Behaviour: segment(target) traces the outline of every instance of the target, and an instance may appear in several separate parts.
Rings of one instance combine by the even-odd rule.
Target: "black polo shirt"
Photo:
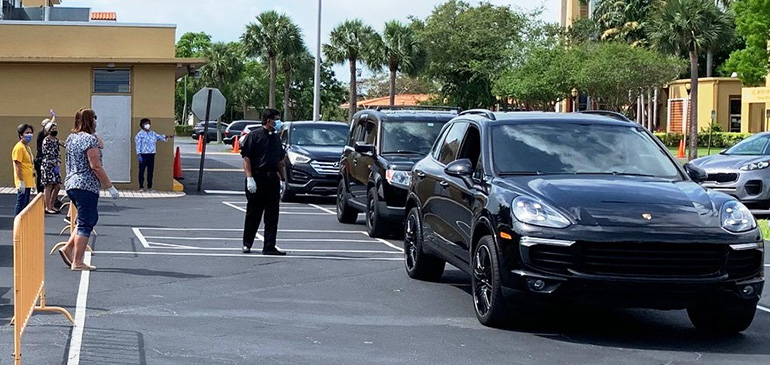
[[[279,162],[285,158],[285,152],[281,144],[279,136],[277,132],[269,131],[263,127],[259,127],[251,132],[245,137],[241,147],[241,156],[250,158],[252,174],[263,172],[277,172],[278,168]]]

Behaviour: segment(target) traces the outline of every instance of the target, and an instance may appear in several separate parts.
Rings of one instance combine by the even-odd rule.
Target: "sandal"
[[[71,268],[72,264],[71,260],[69,259],[64,251],[64,248],[62,248],[58,250],[61,257],[65,264],[66,265]]]
[[[74,271],[90,271],[97,270],[95,266],[88,265],[84,263],[78,264],[74,264],[74,262],[71,266],[71,270]]]

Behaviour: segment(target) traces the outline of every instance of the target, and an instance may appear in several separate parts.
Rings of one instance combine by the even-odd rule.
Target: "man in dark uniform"
[[[279,251],[276,247],[276,241],[279,212],[280,191],[281,181],[285,180],[283,173],[283,162],[285,155],[278,133],[280,126],[280,112],[274,109],[266,109],[262,115],[262,128],[257,128],[245,137],[241,149],[241,154],[243,158],[243,165],[246,176],[246,185],[247,209],[245,218],[242,253],[250,253],[263,213],[265,227],[264,234],[263,255],[285,255],[285,252]]]

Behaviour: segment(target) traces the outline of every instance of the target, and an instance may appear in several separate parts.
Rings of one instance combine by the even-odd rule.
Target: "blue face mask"
[[[281,120],[275,120],[274,123],[274,128],[276,132],[279,132],[281,129],[282,124]]]
[[[26,143],[30,143],[33,138],[33,134],[24,134],[23,137]]]

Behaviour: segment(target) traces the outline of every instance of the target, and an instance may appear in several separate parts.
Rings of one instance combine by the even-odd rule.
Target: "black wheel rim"
[[[477,313],[481,316],[486,316],[490,310],[493,290],[492,285],[492,277],[491,256],[489,250],[486,246],[482,245],[476,250],[474,258],[473,283],[474,302]]]
[[[370,196],[368,200],[367,219],[367,224],[371,231],[372,230],[374,229],[375,221],[375,201],[373,196]]]
[[[408,270],[412,271],[414,268],[418,259],[418,246],[417,248],[418,240],[417,219],[414,215],[410,215],[406,223],[404,239],[405,263]]]

